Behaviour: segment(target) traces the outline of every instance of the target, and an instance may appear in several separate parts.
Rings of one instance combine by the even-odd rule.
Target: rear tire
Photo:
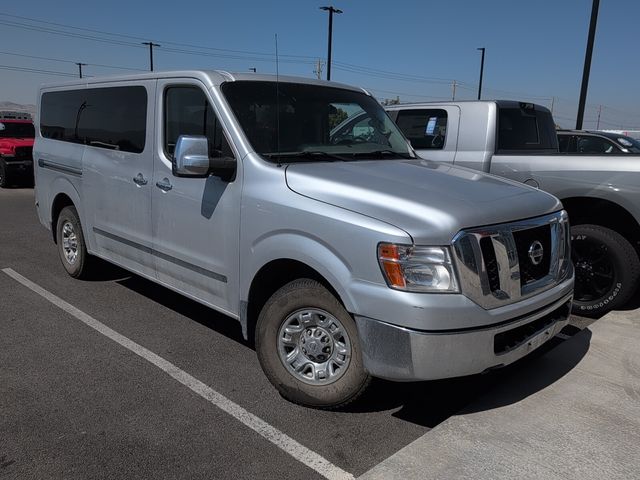
[[[640,274],[640,262],[637,252],[629,242],[618,233],[608,228],[597,225],[584,224],[571,227],[572,257],[576,270],[576,281],[572,313],[582,316],[591,317],[598,317],[627,303],[635,292]]]
[[[60,259],[65,269],[70,276],[76,278],[86,278],[90,272],[93,258],[88,254],[80,220],[76,208],[71,205],[62,209],[58,217],[56,235]]]
[[[319,408],[338,408],[352,402],[364,392],[370,382],[370,377],[364,369],[355,321],[333,294],[315,280],[300,279],[291,282],[274,293],[264,306],[259,316],[256,329],[256,350],[264,373],[284,398],[301,405]]]

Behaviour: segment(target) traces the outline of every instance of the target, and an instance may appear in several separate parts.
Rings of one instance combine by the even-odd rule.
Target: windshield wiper
[[[368,152],[356,152],[349,154],[356,158],[363,158],[361,157],[374,158],[397,157],[404,159],[414,159],[417,158],[408,153],[401,152],[397,152],[389,149],[381,149]]]
[[[349,159],[342,156],[327,152],[321,151],[301,151],[299,152],[267,153],[262,155],[270,159],[284,160],[286,161],[290,159],[292,160],[311,161],[320,161],[324,160],[335,161],[348,161]]]

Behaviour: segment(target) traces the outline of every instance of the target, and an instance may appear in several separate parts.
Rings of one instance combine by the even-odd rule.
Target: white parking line
[[[3,272],[15,280],[90,327],[154,365],[217,407],[229,414],[288,454],[324,477],[331,480],[354,479],[353,475],[341,469],[321,456],[261,419],[171,363],[149,350],[117,332],[9,268],[4,268]]]

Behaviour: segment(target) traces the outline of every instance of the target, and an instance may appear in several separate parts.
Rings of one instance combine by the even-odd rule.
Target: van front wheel
[[[355,322],[339,301],[326,288],[316,281],[308,279],[300,279],[289,283],[274,293],[264,306],[259,316],[256,329],[256,349],[260,363],[267,377],[285,399],[302,405],[320,408],[339,408],[351,402],[361,395],[369,384],[370,378],[364,369]]]
[[[62,209],[58,217],[56,235],[59,254],[62,264],[69,275],[75,278],[83,278],[87,276],[90,265],[90,257],[87,251],[80,221],[76,208],[71,205]]]

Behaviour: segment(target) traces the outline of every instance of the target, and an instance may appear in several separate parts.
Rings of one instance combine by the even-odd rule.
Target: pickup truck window
[[[522,108],[500,107],[498,117],[497,152],[502,153],[516,151],[544,151],[557,152],[558,142],[553,120],[549,112],[530,108]]]
[[[87,145],[95,147],[134,153],[140,153],[144,150],[146,133],[147,97],[146,89],[141,86],[125,86],[121,87],[94,88],[43,93],[41,103],[41,135],[46,138]]]
[[[443,149],[446,140],[447,118],[447,112],[442,109],[421,109],[419,110],[403,110],[399,112],[396,122],[399,127],[410,141],[413,147],[417,149]]]
[[[165,129],[164,149],[167,155],[172,158],[177,140],[180,135],[203,135],[207,137],[209,146],[209,156],[213,158],[222,157],[235,157],[223,132],[222,127],[204,93],[200,88],[191,86],[173,86],[165,89],[165,105],[164,109]]]
[[[376,100],[365,93],[347,89],[296,83],[265,81],[236,81],[223,84],[222,91],[255,151],[270,160],[287,162],[340,160],[347,161],[363,159],[373,156],[391,159],[413,157],[410,147],[401,133]]]

